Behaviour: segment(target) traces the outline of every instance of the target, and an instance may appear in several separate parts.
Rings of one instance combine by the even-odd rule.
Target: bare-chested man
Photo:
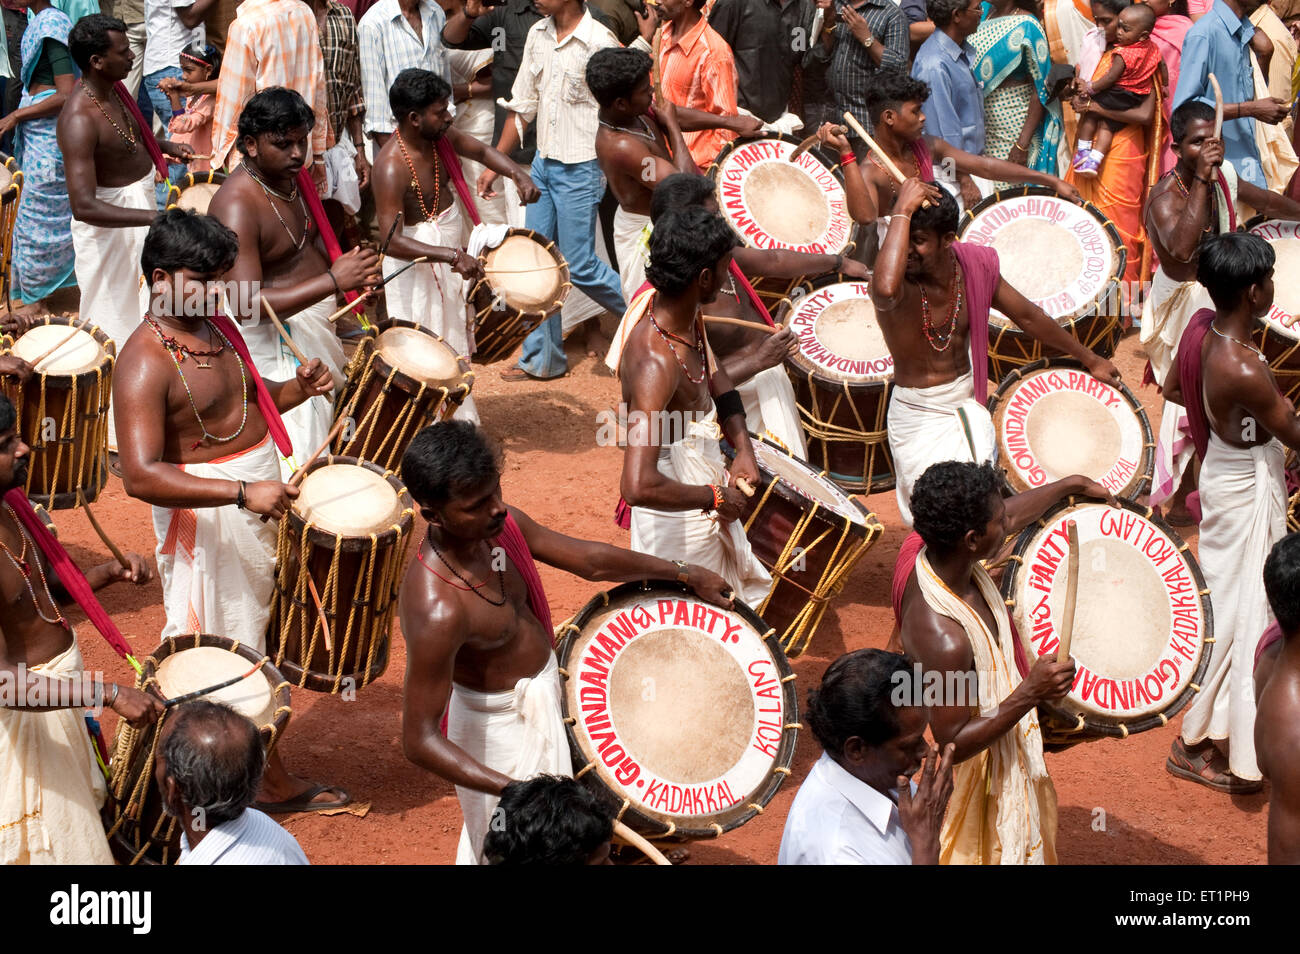
[[[695,173],[697,169],[677,120],[677,109],[670,101],[659,104],[651,116],[651,58],[642,51],[625,48],[607,48],[594,53],[586,65],[586,84],[599,105],[596,158],[619,205],[614,218],[614,246],[625,301],[630,302],[645,281],[645,262],[648,251],[651,197],[658,183],[676,173]]]
[[[1120,374],[1111,362],[1093,353],[1001,278],[996,250],[956,242],[957,204],[947,191],[913,178],[902,185],[877,262],[871,289],[876,315],[896,370],[888,414],[888,439],[895,466],[897,499],[905,527],[911,525],[910,501],[913,484],[931,464],[945,460],[991,461],[997,441],[991,417],[986,409],[988,316],[994,306],[1022,330],[1048,348],[1080,360],[1088,371],[1104,381],[1117,382]]]
[[[403,749],[409,760],[455,783],[465,820],[456,863],[481,864],[483,843],[501,791],[511,781],[543,773],[569,775],[573,771],[561,711],[561,684],[554,651],[550,612],[533,559],[596,582],[676,578],[703,599],[730,609],[725,581],[703,567],[670,562],[601,543],[572,538],[540,525],[502,499],[500,453],[484,433],[468,422],[453,421],[434,424],[415,437],[402,458],[402,475],[429,526],[401,586],[399,613],[408,650],[403,719]],[[445,712],[448,720],[445,738],[438,725]]]
[[[743,502],[737,481],[755,482],[758,472],[741,398],[708,349],[700,307],[714,301],[738,239],[720,215],[689,207],[661,219],[651,239],[651,257],[646,273],[655,293],[638,296],[620,328],[617,369],[629,423],[621,486],[623,499],[631,506],[631,546],[634,551],[700,564],[722,575],[740,600],[756,606],[769,589],[772,580],[753,553],[738,519]],[[724,434],[736,453],[729,472],[719,443]]]
[[[1268,859],[1270,864],[1300,864],[1300,761],[1295,757],[1300,748],[1300,534],[1291,533],[1274,545],[1264,565],[1264,586],[1280,632],[1274,644],[1257,652],[1254,670],[1257,704],[1254,734],[1259,769],[1271,786],[1268,815]]]
[[[1233,232],[1203,240],[1198,255],[1197,278],[1207,290],[1215,309],[1198,311],[1191,319],[1163,387],[1165,400],[1186,407],[1190,434],[1202,463],[1199,484],[1202,513],[1197,554],[1211,595],[1216,643],[1202,688],[1185,714],[1166,766],[1170,773],[1231,795],[1258,791],[1263,785],[1254,750],[1255,704],[1252,683],[1254,653],[1270,616],[1262,584],[1264,563],[1273,544],[1284,535],[1287,497],[1282,463],[1286,447],[1300,449],[1300,416],[1279,390],[1263,355],[1249,342],[1252,329],[1273,304],[1274,249],[1263,237]]]
[[[1300,203],[1237,178],[1237,171],[1224,157],[1224,141],[1213,138],[1214,108],[1197,100],[1188,100],[1176,109],[1170,119],[1173,152],[1178,159],[1174,168],[1152,188],[1144,212],[1144,222],[1159,264],[1144,303],[1140,336],[1156,382],[1163,382],[1169,373],[1180,338],[1193,314],[1211,305],[1207,292],[1196,280],[1198,246],[1204,236],[1234,231],[1240,223],[1237,199],[1275,219],[1300,219]],[[1190,525],[1194,520],[1184,501],[1196,482],[1190,466],[1194,451],[1187,437],[1187,416],[1176,406],[1164,403],[1150,505],[1157,506],[1170,499],[1166,520],[1175,525]]]
[[[103,775],[96,763],[81,709],[106,705],[138,727],[154,721],[162,710],[160,701],[125,684],[98,682],[98,674],[86,673],[76,635],[60,608],[72,602],[46,558],[8,504],[0,505],[0,605],[4,609],[0,631],[0,864],[113,864],[99,811],[106,794]],[[26,484],[29,449],[17,434],[15,410],[7,398],[0,396],[0,494]],[[126,580],[143,585],[153,576],[140,556],[129,554],[129,570],[114,561],[90,569],[84,576],[93,589]],[[0,372],[26,372],[7,358],[0,358]]]
[[[398,74],[388,97],[398,127],[376,156],[373,178],[377,220],[385,236],[400,214],[402,223],[390,242],[383,271],[390,276],[415,258],[426,257],[429,262],[412,267],[384,287],[389,317],[417,322],[438,334],[461,355],[470,355],[470,328],[464,281],[482,276],[480,263],[457,246],[462,236],[464,212],[439,154],[439,143],[445,141],[457,154],[513,179],[524,202],[535,201],[539,192],[524,169],[494,149],[451,127],[451,88],[439,75],[425,69],[407,69]],[[474,421],[479,420],[472,396],[466,398],[455,416]]]
[[[252,96],[240,117],[238,142],[242,160],[213,198],[209,212],[240,237],[238,259],[224,279],[238,291],[238,300],[228,304],[237,319],[257,322],[242,329],[258,371],[269,380],[286,380],[293,377],[297,361],[260,306],[259,293],[287,326],[295,343],[308,359],[321,358],[339,388],[343,382],[344,353],[335,328],[326,319],[335,310],[337,297],[380,282],[379,258],[373,249],[356,248],[340,256],[331,266],[318,241],[322,224],[315,221],[298,186],[298,174],[309,152],[314,115],[299,93],[275,86]],[[331,397],[323,393],[290,411],[285,420],[299,462],[324,441],[332,421]],[[282,461],[284,476],[292,469]]]
[[[191,632],[217,632],[264,652],[274,577],[276,528],[258,516],[284,517],[299,490],[281,482],[279,455],[257,398],[258,380],[237,354],[231,324],[224,331],[210,318],[221,313],[213,283],[236,261],[239,239],[214,218],[176,209],[162,213],[146,237],[141,266],[150,278],[151,310],[120,352],[113,387],[123,420],[120,457],[127,494],[151,504],[166,616],[162,637]],[[347,792],[307,783],[288,774],[280,757],[282,741],[269,759],[259,802],[265,810],[312,811],[348,804]],[[330,374],[316,358],[285,381],[264,384],[278,411],[285,411],[333,388]]]
[[[144,141],[153,131],[140,128],[120,94],[120,83],[129,73],[134,59],[122,20],[98,14],[79,19],[69,34],[69,52],[83,74],[60,113],[57,124],[58,142],[64,157],[68,195],[73,216],[72,231],[77,282],[81,294],[80,319],[98,327],[113,340],[119,351],[138,323],[147,305],[141,300],[139,260],[145,233],[157,212],[154,165]],[[189,145],[161,142],[162,152],[182,161],[193,153]],[[115,416],[110,416],[109,451],[116,452]]]

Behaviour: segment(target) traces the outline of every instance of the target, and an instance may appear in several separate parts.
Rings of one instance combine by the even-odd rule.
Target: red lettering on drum
[[[725,617],[722,617],[722,621],[726,629],[721,638],[724,643],[729,641],[739,643],[740,639],[739,634],[743,631],[743,627],[739,623],[733,626]]]
[[[690,619],[691,617],[690,611],[691,605],[685,601],[677,601],[673,619],[673,625],[687,626],[691,625]]]
[[[589,657],[584,659],[580,680],[597,687],[603,692],[607,690],[606,682],[609,671],[607,666]]]
[[[1126,488],[1137,471],[1137,463],[1126,458],[1120,457],[1112,468],[1099,482],[1104,487],[1114,493],[1119,494]]]
[[[616,779],[625,786],[630,786],[633,781],[639,776],[640,772],[639,765],[629,755],[623,762],[614,772]]]
[[[638,634],[638,629],[626,612],[622,612],[614,619],[608,621],[606,631],[610,638],[617,637],[616,649],[621,647]]]
[[[708,607],[702,604],[692,604],[691,625],[695,628],[704,631],[708,631]]]

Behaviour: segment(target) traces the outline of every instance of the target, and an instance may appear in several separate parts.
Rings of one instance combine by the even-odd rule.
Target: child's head
[[[1154,10],[1146,4],[1140,2],[1131,4],[1120,12],[1117,18],[1115,43],[1120,46],[1130,46],[1148,39],[1155,24],[1156,16]]]
[[[196,83],[218,78],[222,56],[214,46],[204,46],[196,42],[185,48],[180,55],[180,65],[185,83]]]
[[[1116,30],[1118,23],[1118,16],[1126,9],[1133,5],[1131,0],[1093,0],[1091,7],[1094,21],[1097,27],[1103,30],[1107,45],[1114,45],[1116,41]]]

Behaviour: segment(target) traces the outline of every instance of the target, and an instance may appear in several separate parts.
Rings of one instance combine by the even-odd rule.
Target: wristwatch
[[[862,45],[865,50],[869,50],[876,41],[874,35],[869,35],[866,39],[862,41]]]
[[[689,565],[683,561],[675,560],[671,561],[678,569],[678,573],[676,578],[677,582],[684,585],[688,584],[689,578]]]

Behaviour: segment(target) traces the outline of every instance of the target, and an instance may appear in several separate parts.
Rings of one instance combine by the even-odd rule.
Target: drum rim
[[[625,821],[632,828],[653,837],[703,838],[734,830],[761,813],[774,797],[788,775],[794,759],[799,725],[799,709],[793,669],[779,643],[779,635],[748,605],[736,598],[732,610],[757,632],[771,654],[781,685],[785,714],[777,756],[756,790],[754,798],[725,825],[689,828],[647,813],[629,802],[617,810],[616,820]],[[568,663],[582,627],[595,615],[626,595],[668,591],[699,599],[686,586],[675,581],[645,580],[624,583],[594,595],[564,628],[564,633],[555,650],[562,678],[561,699],[566,734],[575,768],[592,763],[593,771],[574,774],[599,798],[615,806],[620,805],[620,795],[605,781],[600,763],[582,748],[576,728],[576,719],[568,713]],[[669,819],[700,816],[675,816],[668,814]]]
[[[409,390],[417,390],[422,386],[427,390],[437,390],[444,389],[449,393],[463,389],[466,395],[469,395],[475,374],[466,356],[460,354],[446,339],[415,321],[399,318],[388,318],[382,322],[376,324],[374,333],[369,336],[371,349],[367,361],[373,360],[381,363],[396,380],[413,385]],[[379,339],[383,333],[394,328],[413,330],[423,333],[436,340],[455,356],[460,377],[459,381],[439,384],[419,380],[401,369],[394,367],[385,359],[379,348]]]
[[[116,364],[116,343],[96,325],[88,323],[82,323],[79,317],[47,314],[30,323],[24,333],[42,325],[55,325],[82,331],[90,335],[100,347],[104,356],[97,365],[74,373],[66,373],[43,371],[34,371],[34,377],[39,376],[41,380],[52,379],[61,379],[72,382],[78,382],[82,379],[111,373]],[[1,354],[11,355],[18,339],[7,336],[8,342],[0,351]]]
[[[1168,537],[1189,567],[1201,607],[1205,626],[1197,664],[1188,682],[1168,707],[1130,720],[1106,720],[1091,713],[1075,712],[1057,703],[1040,703],[1039,708],[1060,720],[1063,725],[1074,723],[1074,728],[1063,731],[1062,735],[1082,741],[1101,737],[1126,738],[1130,735],[1166,725],[1193,700],[1202,684],[1214,650],[1214,617],[1209,591],[1201,568],[1185,539],[1154,510],[1127,499],[1118,498],[1118,507],[1144,518]],[[1060,513],[1084,505],[1110,506],[1104,501],[1072,495],[1051,508],[1017,535],[1012,559],[1008,560],[999,591],[1013,620],[1017,603],[1016,584],[1023,561],[1022,555],[1037,534],[1053,522]],[[1033,648],[1025,645],[1025,636],[1021,633],[1020,640],[1028,664],[1032,665]]]
[[[1296,347],[1300,342],[1300,320],[1291,328],[1297,332],[1296,337],[1290,337],[1264,316],[1253,319],[1254,326],[1262,335],[1261,348],[1269,337],[1274,338],[1279,342],[1279,346],[1288,349]],[[1244,231],[1254,234],[1259,226],[1276,222],[1288,224],[1295,233],[1295,238],[1300,239],[1300,223],[1268,216],[1260,212],[1242,225]],[[1271,371],[1274,358],[1270,358],[1269,362]]]
[[[956,236],[959,243],[975,217],[996,203],[1008,199],[1029,196],[1049,197],[1082,208],[1097,220],[1110,240],[1116,259],[1115,268],[1100,292],[1091,302],[1073,312],[1052,318],[1057,324],[1067,328],[1078,321],[1097,316],[1100,305],[1118,293],[1119,283],[1123,281],[1127,265],[1128,251],[1115,224],[1091,201],[1074,202],[1061,196],[1051,187],[1032,184],[1021,184],[995,191],[964,211],[959,220]],[[1025,332],[1009,320],[1005,328],[999,327],[1000,333],[1024,336]]]
[[[802,378],[810,377],[819,383],[827,385],[829,390],[837,391],[846,386],[851,391],[872,392],[893,390],[893,375],[884,380],[851,381],[830,376],[821,368],[804,357],[802,349],[798,349],[795,353],[786,355],[783,362],[788,372],[796,373]],[[802,300],[812,294],[832,285],[845,284],[870,284],[870,280],[845,280],[839,272],[820,276],[807,282],[807,291],[796,297],[786,297],[778,304],[775,319],[780,326],[788,327],[794,312]]]
[[[1149,417],[1131,389],[1121,380],[1118,384],[1102,382],[1120,392],[1132,408],[1138,412],[1138,419],[1142,434],[1142,452],[1140,456],[1138,471],[1134,478],[1136,486],[1130,481],[1131,492],[1118,494],[1117,498],[1135,501],[1149,493],[1154,476],[1156,443]],[[997,429],[996,409],[1013,385],[1032,374],[1054,367],[1058,367],[1087,372],[1081,361],[1070,357],[1057,357],[1053,356],[1038,359],[1009,372],[986,402],[986,408],[994,419],[995,433]],[[1004,467],[1010,480],[1012,472]],[[1001,437],[999,433],[998,442],[1001,447]]]
[[[721,208],[722,201],[718,179],[719,172],[724,161],[732,152],[739,148],[761,140],[782,140],[798,148],[802,141],[798,137],[784,133],[771,134],[747,137],[738,137],[726,143],[704,170],[703,174],[709,178],[713,184],[713,197]],[[815,146],[805,152],[823,165],[836,179],[847,197],[847,189],[841,163],[830,164]],[[847,254],[856,246],[853,237],[855,223],[850,215],[850,226],[848,230],[848,237],[844,246],[826,254]],[[735,233],[736,229],[729,218],[723,212],[723,217]],[[744,247],[753,247],[741,236]]]
[[[25,177],[14,156],[0,153],[0,157],[3,157],[2,167],[11,174],[11,181],[0,192],[0,205],[6,205],[18,199],[21,192],[22,185]]]
[[[869,534],[873,521],[878,523],[879,519],[873,511],[841,487],[830,477],[829,472],[822,472],[810,462],[765,436],[756,434],[750,431],[751,441],[763,444],[791,458],[818,476],[833,488],[853,507],[857,510],[861,519],[860,523],[830,511],[837,518],[848,520],[851,526],[861,531],[858,535],[865,537]],[[801,510],[808,499],[801,496],[778,475],[773,475],[776,479],[774,492]],[[828,508],[819,502],[815,501],[819,513],[827,512]],[[759,461],[760,471],[762,466]]]
[[[211,169],[207,172],[188,172],[178,180],[168,181],[168,185],[165,208],[169,209],[177,207],[181,194],[186,190],[196,185],[211,184],[220,186],[228,179],[228,174],[219,170]]]
[[[557,242],[532,229],[509,227],[502,241],[516,235],[526,236],[541,245],[558,264],[561,278],[560,290],[556,301],[541,311],[520,309],[506,303],[508,312],[514,312],[523,318],[532,318],[540,322],[557,313],[563,305],[572,286],[569,264],[560,251]],[[467,293],[467,299],[473,307],[478,308],[473,303],[481,294],[486,293],[494,297],[496,293],[487,279],[486,275],[478,279]],[[479,264],[486,269],[487,254],[497,246],[492,249],[484,249],[477,257]],[[480,323],[476,316],[472,320],[473,327],[477,327]]]
[[[316,459],[303,467],[303,478],[299,486],[316,470],[326,466],[339,465],[355,465],[366,469],[381,476],[397,493],[400,511],[396,522],[373,535],[378,546],[398,539],[413,530],[414,516],[414,502],[405,484],[396,473],[373,462],[346,455],[336,455],[331,453]],[[297,534],[305,529],[311,542],[323,546],[333,547],[350,540],[369,540],[372,534],[347,534],[330,531],[310,520],[298,508],[298,500],[294,500],[286,516]],[[281,526],[286,526],[286,522],[281,520]]]

